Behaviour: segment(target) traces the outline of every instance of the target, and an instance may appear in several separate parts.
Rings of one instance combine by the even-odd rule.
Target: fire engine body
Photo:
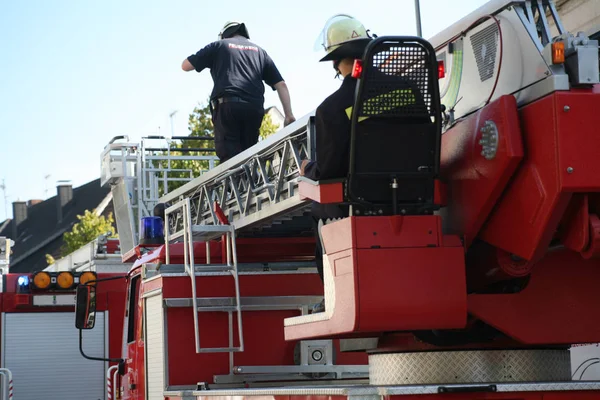
[[[3,392],[0,398],[17,398],[25,399],[48,398],[82,400],[104,398],[106,389],[106,375],[109,365],[90,361],[81,356],[79,349],[77,331],[73,329],[75,302],[75,288],[82,276],[89,280],[96,278],[101,279],[125,276],[132,265],[123,263],[118,252],[118,240],[101,237],[68,256],[59,260],[46,270],[38,273],[7,273],[2,276],[2,291],[0,295],[0,330],[1,344],[0,348],[1,366],[9,370],[13,380],[8,397]],[[125,306],[125,278],[104,283],[97,291],[98,331],[84,332],[85,350],[98,357],[118,357],[121,353],[121,338]],[[37,274],[47,274],[47,287],[37,287],[33,280]],[[58,273],[64,273],[61,277],[64,287],[59,287]]]
[[[600,382],[573,382],[569,348],[572,344],[600,342],[600,324],[594,316],[600,308],[598,247],[600,243],[598,137],[600,95],[597,41],[565,33],[552,1],[500,1],[492,1],[427,42],[419,38],[389,37],[375,39],[365,52],[354,106],[350,174],[343,182],[312,182],[298,175],[301,160],[314,157],[314,126],[312,113],[224,163],[170,192],[166,170],[158,171],[150,146],[111,142],[103,154],[103,183],[112,185],[120,235],[129,247],[124,260],[136,260],[130,274],[122,374],[116,378],[117,395],[124,399],[207,399],[215,397],[337,398],[470,399],[600,399]],[[325,289],[314,269],[314,246],[309,215],[310,202],[351,204],[351,216],[323,224],[319,233],[325,249]],[[406,93],[406,80],[400,85],[377,79],[375,69],[406,78],[422,93],[428,118],[419,118],[423,109],[417,101],[403,111],[364,104],[387,93]],[[152,223],[151,209],[158,202],[167,204],[163,244],[135,243],[153,230],[145,226],[136,228],[137,219]],[[156,175],[166,193],[160,198],[146,184]],[[325,312],[309,313],[310,307],[325,297]],[[381,154],[375,166],[363,157],[366,152]]]

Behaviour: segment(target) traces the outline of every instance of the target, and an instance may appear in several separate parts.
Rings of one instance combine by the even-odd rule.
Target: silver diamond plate
[[[196,390],[166,390],[163,395],[175,397],[190,396],[206,397],[237,396],[245,397],[254,396],[347,396],[349,400],[375,400],[379,397],[395,395],[437,394],[439,385],[415,385],[379,387],[375,386],[339,386],[325,387],[316,385],[304,387],[286,387],[239,389],[217,389],[200,391]],[[496,385],[497,392],[540,392],[563,391],[600,391],[600,382],[552,382],[546,383],[537,382],[533,383],[516,383],[506,384],[500,383]],[[478,385],[460,385],[461,388]],[[455,385],[448,385],[447,388],[451,388]]]
[[[571,379],[570,355],[568,350],[532,350],[492,351],[481,351],[425,352],[415,353],[374,354],[369,356],[369,364],[370,384],[375,385],[402,385],[502,382],[533,382],[566,381]]]

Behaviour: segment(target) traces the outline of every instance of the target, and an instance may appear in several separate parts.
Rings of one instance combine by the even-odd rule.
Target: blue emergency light
[[[18,279],[18,285],[21,286],[28,286],[29,284],[29,277],[27,276],[20,276]]]
[[[164,243],[164,227],[163,222],[161,218],[156,216],[152,216],[148,217],[143,217],[142,222],[140,244],[160,244]]]
[[[16,294],[21,294],[28,293],[30,289],[30,279],[28,275],[23,275],[18,277],[17,282]]]

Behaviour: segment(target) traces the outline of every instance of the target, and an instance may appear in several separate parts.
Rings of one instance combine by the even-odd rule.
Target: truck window
[[[132,280],[129,291],[128,298],[128,324],[127,343],[135,342],[135,325],[137,317],[137,307],[139,290],[140,282],[140,275],[136,275]]]

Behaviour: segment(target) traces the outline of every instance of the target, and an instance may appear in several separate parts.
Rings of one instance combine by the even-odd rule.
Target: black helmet
[[[248,39],[250,39],[248,31],[244,23],[233,21],[228,21],[224,26],[220,32],[218,36],[219,40],[228,38],[232,37],[236,34],[242,35]]]

